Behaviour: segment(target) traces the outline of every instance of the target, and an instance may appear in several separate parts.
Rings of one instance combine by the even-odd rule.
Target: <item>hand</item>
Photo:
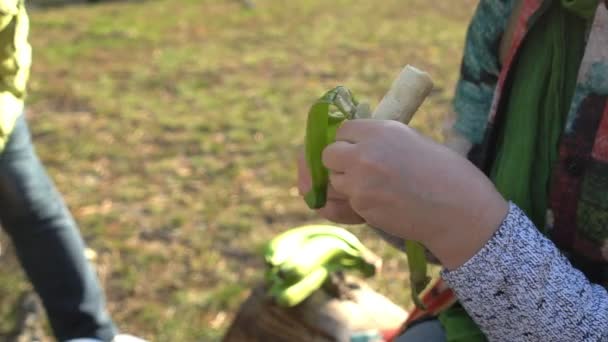
[[[356,213],[350,206],[348,200],[344,195],[339,193],[330,185],[328,188],[328,193],[326,205],[317,211],[320,215],[326,219],[337,223],[346,224],[357,224],[364,223],[363,218]],[[298,156],[297,166],[298,172],[298,189],[301,196],[303,196],[311,189],[312,185],[309,171],[306,164],[304,152],[301,152]]]
[[[342,204],[342,208],[347,208],[361,217],[369,224],[397,236],[418,241],[426,245],[447,268],[457,267],[468,260],[486,243],[505,217],[509,206],[485,175],[464,158],[446,148],[422,136],[408,126],[392,121],[362,120],[352,120],[344,123],[337,133],[336,142],[325,149],[322,161],[330,171],[330,182],[342,201],[347,201],[351,205]]]

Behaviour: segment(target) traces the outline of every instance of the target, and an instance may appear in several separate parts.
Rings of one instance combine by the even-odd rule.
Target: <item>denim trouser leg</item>
[[[0,222],[13,241],[20,262],[32,284],[42,300],[55,335],[60,341],[78,337],[95,337],[105,341],[111,340],[115,333],[115,328],[105,309],[105,299],[94,270],[85,258],[83,252],[84,244],[77,227],[55,187],[45,171],[34,150],[25,117],[21,116],[5,148],[0,155]]]
[[[434,319],[415,324],[406,330],[404,334],[398,337],[394,342],[445,342],[446,338],[444,330],[441,324],[438,319]]]

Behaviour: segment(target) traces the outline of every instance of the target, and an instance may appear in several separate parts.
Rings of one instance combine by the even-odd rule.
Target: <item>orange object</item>
[[[403,324],[399,330],[383,332],[384,339],[388,342],[392,342],[406,330],[409,325],[419,320],[431,317],[436,316],[444,310],[448,308],[458,301],[452,289],[448,288],[443,279],[439,278],[428,290],[424,292],[421,299],[422,303],[426,306],[427,310],[422,310],[414,306],[414,307],[409,314],[407,319]]]

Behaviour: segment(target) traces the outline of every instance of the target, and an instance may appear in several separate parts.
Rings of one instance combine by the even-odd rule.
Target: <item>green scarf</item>
[[[598,0],[546,0],[546,8],[526,37],[520,50],[508,84],[509,90],[506,94],[506,105],[497,142],[496,156],[489,176],[501,194],[519,206],[532,220],[539,229],[544,232],[551,173],[558,156],[558,144],[570,107],[580,63],[584,53],[586,28],[597,7]],[[445,330],[447,342],[483,342],[487,339],[460,305],[456,304],[438,316]]]
[[[584,53],[587,19],[578,14],[590,16],[594,13],[588,10],[593,2],[593,9],[597,8],[597,0],[563,0],[560,2],[553,1],[534,25],[519,53],[516,67],[513,71],[504,116],[497,143],[497,152],[490,176],[498,190],[504,197],[518,205],[531,219],[539,229],[544,231],[545,227],[548,194],[553,166],[558,156],[558,144],[570,107],[580,63]]]

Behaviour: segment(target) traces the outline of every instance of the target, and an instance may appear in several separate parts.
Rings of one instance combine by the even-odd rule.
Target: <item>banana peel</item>
[[[345,120],[354,118],[358,108],[361,108],[356,100],[348,89],[339,85],[325,94],[312,105],[308,113],[306,128],[305,147],[305,155],[308,168],[311,176],[312,186],[310,191],[303,197],[310,209],[317,209],[321,208],[325,205],[327,198],[327,189],[329,182],[329,172],[322,162],[322,152],[327,146],[335,141],[335,135],[340,124]]]

